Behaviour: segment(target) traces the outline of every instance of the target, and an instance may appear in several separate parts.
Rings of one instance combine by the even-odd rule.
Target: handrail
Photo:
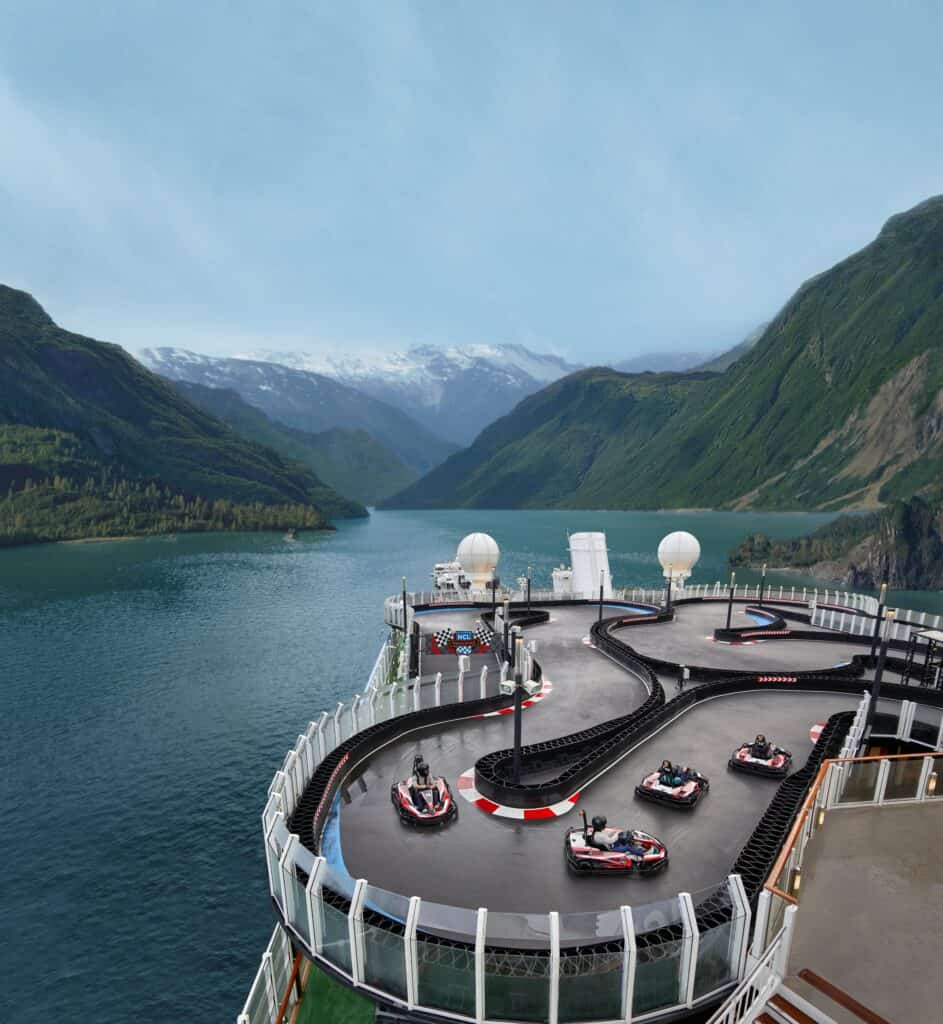
[[[298,952],[294,959],[292,970],[287,983],[283,997],[274,1020],[272,1024],[282,1024],[283,1019],[291,999],[292,989],[299,972],[303,960],[302,953]]]
[[[892,1024],[888,1020],[864,1005],[840,988],[809,969],[803,968],[797,973],[800,978],[867,1024]]]

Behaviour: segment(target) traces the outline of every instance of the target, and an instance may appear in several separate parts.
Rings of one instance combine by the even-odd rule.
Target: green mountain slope
[[[373,504],[403,488],[416,479],[417,473],[407,467],[390,451],[363,430],[337,428],[317,433],[310,433],[292,428],[272,420],[260,410],[247,404],[235,390],[179,381],[173,384],[191,402],[230,425],[240,436],[268,446],[287,459],[303,463],[330,487],[358,502]]]
[[[229,427],[192,405],[169,384],[142,367],[117,346],[99,342],[58,328],[29,294],[0,285],[0,494],[19,506],[15,514],[28,519],[27,511],[41,520],[47,535],[70,536],[82,531],[70,529],[55,533],[57,521],[69,518],[68,503],[81,493],[99,503],[100,525],[126,496],[126,507],[141,503],[144,533],[154,529],[162,511],[192,506],[184,516],[194,528],[204,528],[209,519],[233,529],[238,518],[248,529],[266,523],[306,526],[323,525],[325,518],[315,499],[336,510],[359,510],[327,488],[308,468],[285,460],[269,449],[235,436]],[[24,501],[28,481],[31,491],[48,484],[60,497],[39,510],[35,498]],[[231,506],[258,506],[253,518],[244,508],[236,516]],[[152,487],[146,503],[134,496]],[[207,510],[212,502],[219,502],[214,517]],[[259,510],[281,508],[277,515]]]
[[[626,375],[603,369],[573,374],[532,397],[480,435],[472,445],[386,503],[391,506],[543,506],[613,508],[710,507],[793,509],[872,507],[925,490],[943,473],[943,197],[939,196],[889,220],[874,243],[800,287],[755,345],[723,373]]]

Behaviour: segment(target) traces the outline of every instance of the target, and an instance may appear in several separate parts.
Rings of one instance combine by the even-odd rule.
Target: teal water
[[[492,533],[502,548],[501,575],[511,581],[532,563],[535,586],[549,585],[552,566],[566,560],[566,530],[606,530],[615,584],[659,585],[656,543],[668,531],[685,527],[700,537],[703,553],[694,581],[723,578],[727,550],[753,529],[782,537],[813,529],[828,516],[698,513],[461,511],[375,513],[369,520],[343,523],[336,533],[304,535],[293,545],[274,535],[221,535],[25,548],[0,553],[0,700],[4,726],[0,748],[0,1013],[1,1021],[95,1020],[97,1024],[138,1020],[205,1022],[235,1019],[272,928],[258,818],[272,774],[313,714],[362,689],[383,637],[382,598],[398,591],[404,573],[413,589],[428,589],[432,563],[452,556],[461,536],[475,529]],[[937,594],[916,596],[910,606],[942,611]]]

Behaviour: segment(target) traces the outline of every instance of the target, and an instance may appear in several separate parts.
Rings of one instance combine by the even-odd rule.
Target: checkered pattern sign
[[[430,653],[438,655],[446,653],[460,655],[482,654],[487,652],[494,637],[493,631],[482,623],[477,623],[475,630],[454,630],[450,628],[444,628],[436,631],[429,638],[428,644]]]

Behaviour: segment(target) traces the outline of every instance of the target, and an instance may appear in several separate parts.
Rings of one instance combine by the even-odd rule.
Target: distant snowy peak
[[[262,396],[273,391],[284,399],[290,394],[298,412],[298,403],[333,405],[327,396],[330,391],[364,395],[398,409],[427,428],[431,434],[452,444],[467,445],[494,420],[510,412],[522,399],[579,368],[554,355],[538,354],[520,345],[471,345],[444,347],[425,345],[398,352],[327,353],[317,354],[259,350],[227,358],[210,357],[175,348],[147,349],[138,356],[150,368],[168,377],[237,390],[251,404],[271,406]],[[325,426],[347,426],[351,414]],[[283,410],[272,415],[292,425]]]
[[[527,378],[540,384],[546,384],[580,368],[556,356],[535,353],[520,345],[504,345],[471,344],[443,347],[424,345],[397,352],[364,352],[354,355],[344,355],[270,351],[236,354],[236,358],[272,362],[350,382],[370,380],[402,385],[411,383],[417,385],[449,380],[468,371],[485,370],[506,376],[511,382]]]

